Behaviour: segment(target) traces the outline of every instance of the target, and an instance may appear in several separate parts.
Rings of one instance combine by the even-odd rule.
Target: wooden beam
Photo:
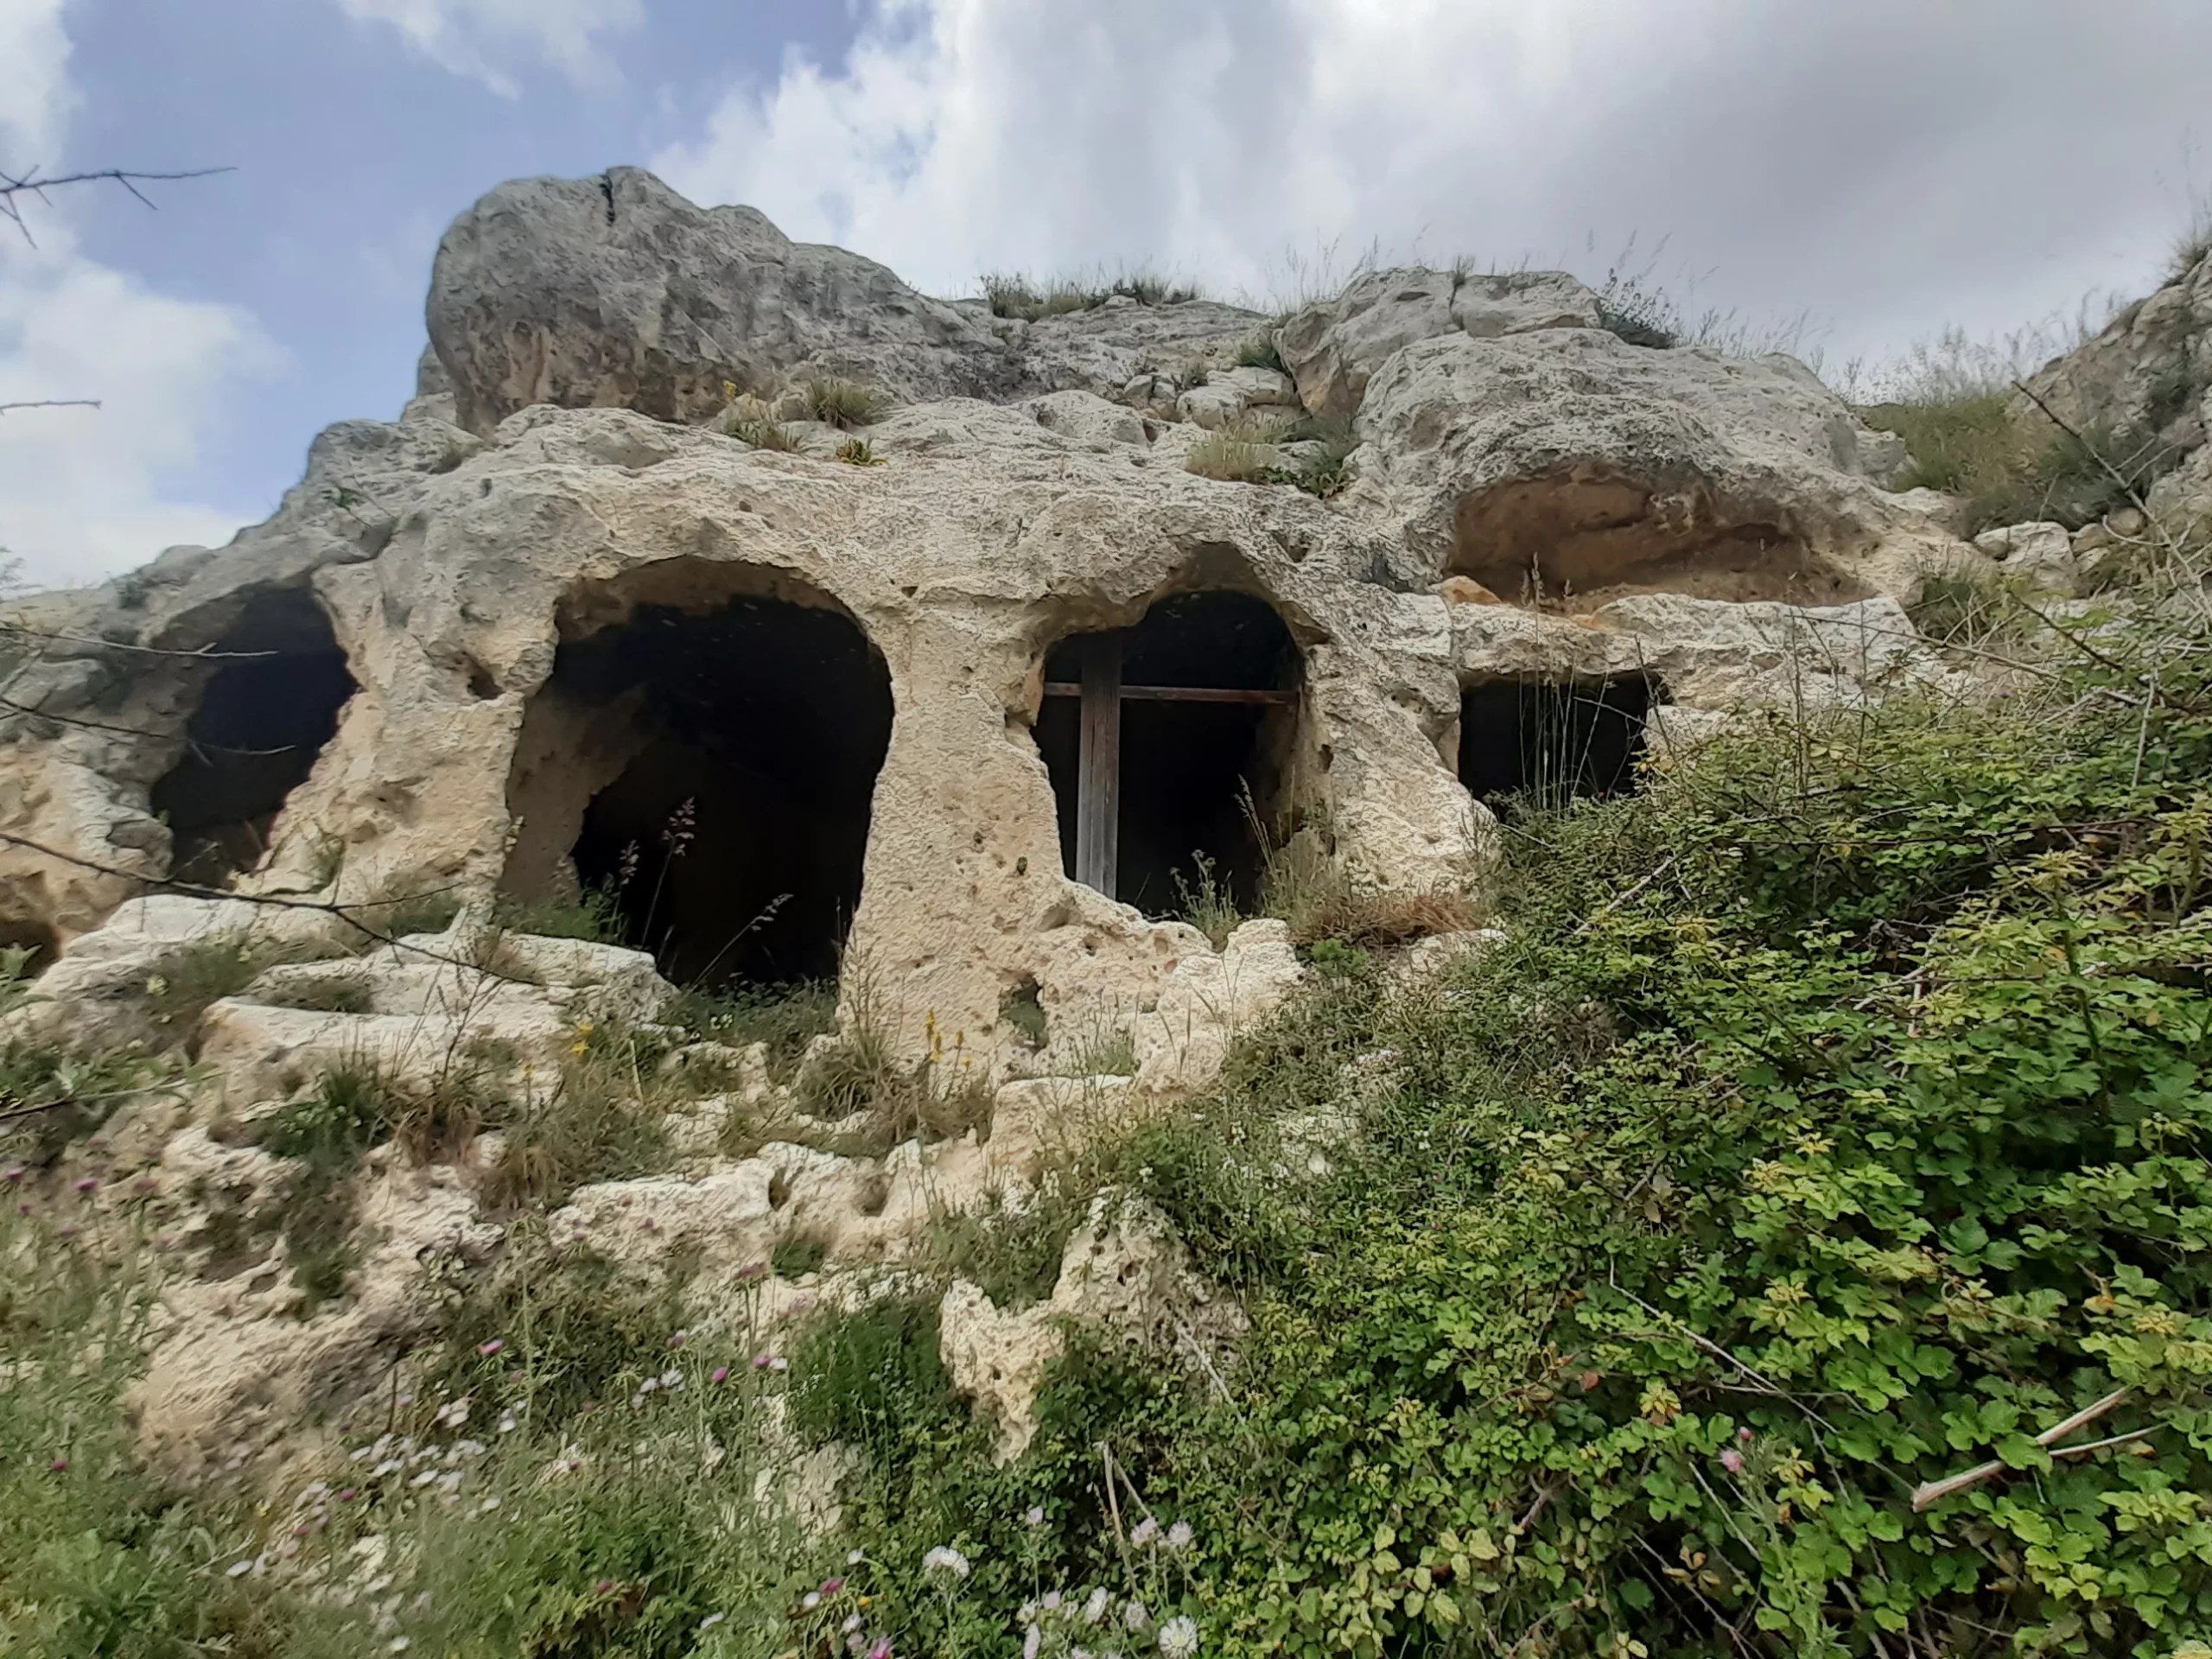
[[[1086,636],[1082,645],[1081,718],[1077,799],[1076,879],[1110,898],[1116,897],[1122,650],[1122,636],[1116,632]]]
[[[1122,701],[1161,701],[1244,704],[1288,705],[1297,703],[1300,695],[1296,691],[1266,689],[1122,685],[1118,692]],[[1077,697],[1084,694],[1084,686],[1077,682],[1047,682],[1044,692],[1048,697]]]

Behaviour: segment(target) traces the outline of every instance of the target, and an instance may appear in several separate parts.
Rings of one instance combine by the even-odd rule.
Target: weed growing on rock
[[[886,458],[876,455],[869,441],[858,438],[850,438],[841,443],[834,453],[834,458],[848,464],[859,467],[872,467],[887,464]]]
[[[889,400],[874,389],[848,379],[831,377],[809,379],[803,387],[813,419],[844,430],[878,423],[889,412]],[[839,459],[850,459],[840,449]]]
[[[1278,453],[1272,444],[1214,432],[1192,445],[1185,458],[1185,471],[1214,480],[1251,484],[1268,481],[1277,466]]]
[[[1232,359],[1236,366],[1265,368],[1277,372],[1288,372],[1281,355],[1274,332],[1268,330],[1249,337],[1238,344]]]

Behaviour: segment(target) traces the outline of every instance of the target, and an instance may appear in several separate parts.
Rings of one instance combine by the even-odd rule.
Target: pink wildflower
[[[844,1587],[846,1580],[842,1576],[825,1580],[820,1586],[820,1593],[825,1599],[833,1598],[841,1592]]]
[[[27,1172],[23,1166],[10,1166],[5,1173],[4,1179],[9,1184],[15,1185],[22,1183],[25,1179]]]
[[[65,1457],[56,1457],[50,1462],[50,1471],[57,1473],[67,1471],[70,1466],[68,1459]]]
[[[96,1177],[86,1176],[79,1179],[73,1185],[73,1190],[80,1195],[88,1194],[96,1190],[100,1183]]]
[[[893,1648],[891,1639],[887,1637],[880,1637],[868,1650],[867,1659],[893,1659]]]
[[[1740,1442],[1749,1443],[1754,1437],[1752,1431],[1749,1427],[1739,1428],[1738,1437]]]
[[[493,1338],[480,1344],[477,1351],[480,1357],[488,1357],[495,1356],[503,1351],[505,1344],[503,1339]]]
[[[1732,1448],[1721,1452],[1719,1460],[1723,1466],[1732,1474],[1741,1472],[1745,1460],[1740,1452]]]
[[[724,1382],[729,1376],[729,1369],[727,1365],[715,1368],[710,1375],[710,1382],[715,1383]]]

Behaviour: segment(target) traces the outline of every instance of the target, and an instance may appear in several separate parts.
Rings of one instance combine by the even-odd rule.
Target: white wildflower
[[[1159,1535],[1160,1529],[1156,1520],[1147,1515],[1132,1531],[1131,1541],[1141,1547],[1150,1546]]]
[[[924,1555],[923,1565],[925,1570],[945,1572],[960,1580],[965,1580],[971,1571],[970,1561],[963,1553],[950,1546],[938,1546],[931,1548]]]
[[[1141,1630],[1148,1622],[1149,1617],[1147,1611],[1141,1602],[1133,1599],[1126,1605],[1123,1616],[1125,1626],[1133,1632]]]
[[[1093,1589],[1084,1606],[1083,1617],[1087,1624],[1096,1626],[1104,1618],[1110,1604],[1110,1596],[1106,1588],[1101,1586]]]
[[[235,1562],[226,1571],[226,1577],[235,1580],[242,1577],[253,1570],[254,1563],[252,1560],[249,1559]]]
[[[1193,1533],[1189,1522],[1179,1520],[1169,1528],[1166,1539],[1167,1545],[1170,1549],[1179,1552],[1188,1548],[1193,1541]]]
[[[1186,1616],[1179,1616],[1170,1620],[1160,1629],[1158,1645],[1166,1659],[1192,1659],[1198,1646],[1198,1632],[1194,1620]]]
[[[818,1592],[808,1592],[801,1598],[801,1608],[805,1611],[812,1611],[821,1605],[822,1598]]]
[[[1027,1511],[1025,1517],[1027,1524],[1034,1527],[1043,1525],[1046,1518],[1045,1511],[1042,1506],[1034,1506]]]
[[[660,1388],[664,1391],[673,1392],[682,1389],[684,1380],[681,1369],[672,1366],[664,1371],[658,1379]]]
[[[1042,1645],[1042,1631],[1040,1626],[1031,1624],[1024,1639],[1022,1651],[1024,1659],[1037,1659]]]
[[[862,1615],[856,1612],[847,1617],[841,1628],[843,1633],[849,1635],[859,1631],[862,1627],[864,1621]]]
[[[849,1567],[861,1564],[866,1558],[864,1550],[855,1548],[848,1554],[847,1563]]]
[[[708,1616],[699,1625],[696,1634],[702,1635],[725,1621],[727,1615],[719,1611]]]

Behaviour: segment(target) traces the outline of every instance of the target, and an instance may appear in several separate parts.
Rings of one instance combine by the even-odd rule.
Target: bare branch
[[[13,222],[28,244],[36,246],[23,216],[23,200],[31,197],[46,203],[49,190],[97,182],[116,182],[150,210],[157,206],[139,187],[143,184],[196,179],[235,170],[223,167],[165,172],[156,172],[117,168],[101,169],[60,175],[41,176],[41,166],[35,164],[27,172],[19,175],[0,171],[0,218]]]
[[[97,410],[102,407],[101,401],[94,399],[71,398],[0,402],[0,415],[18,410],[64,408],[88,408]]]
[[[1944,1479],[1923,1484],[1913,1491],[1911,1507],[1917,1514],[1946,1497],[1982,1484],[2005,1471],[2007,1465],[2001,1460],[1992,1460]],[[2034,1437],[2035,1444],[2044,1447],[2111,1412],[2130,1398],[2131,1389],[2122,1387]],[[2088,1444],[2052,1450],[2051,1457],[2075,1456],[2141,1438],[2152,1431],[2145,1429]]]

